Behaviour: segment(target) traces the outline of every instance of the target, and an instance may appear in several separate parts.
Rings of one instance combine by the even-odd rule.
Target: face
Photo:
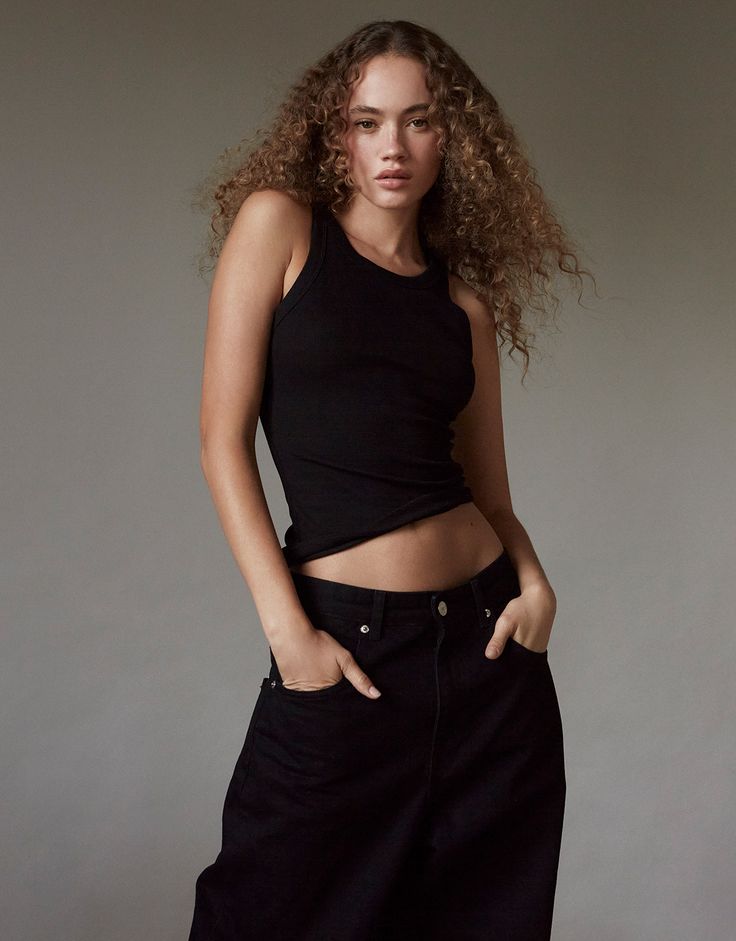
[[[410,205],[419,202],[435,181],[443,159],[438,147],[439,137],[426,120],[426,110],[432,98],[427,88],[422,64],[409,57],[377,56],[362,65],[360,79],[354,83],[344,114],[348,124],[345,142],[352,177],[361,195],[375,205],[390,208]],[[388,171],[400,171],[404,178],[381,182],[377,177]]]

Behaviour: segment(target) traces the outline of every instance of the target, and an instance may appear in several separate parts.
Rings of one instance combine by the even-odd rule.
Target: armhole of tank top
[[[442,286],[442,290],[447,302],[455,311],[460,319],[464,333],[468,350],[469,364],[470,371],[472,375],[471,392],[465,404],[469,402],[475,388],[477,378],[473,360],[474,349],[472,327],[468,314],[464,307],[459,304],[453,299],[450,287],[450,274],[449,269],[445,264],[443,276],[441,280]]]
[[[440,281],[443,293],[446,299],[456,306],[458,306],[453,299],[450,287],[450,274],[449,267],[443,261],[442,266],[443,273]]]
[[[443,295],[452,307],[456,309],[463,323],[472,342],[472,331],[469,317],[465,309],[453,299],[450,287],[450,274],[449,269],[445,265],[443,277],[441,279]]]
[[[325,252],[325,226],[321,217],[321,211],[319,206],[313,204],[310,237],[310,245],[307,257],[302,268],[286,294],[275,308],[273,315],[273,327],[277,326],[305,294],[315,279],[322,265]]]

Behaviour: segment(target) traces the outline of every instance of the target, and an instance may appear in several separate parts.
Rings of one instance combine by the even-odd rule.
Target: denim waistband
[[[298,595],[308,615],[312,612],[327,612],[361,619],[369,626],[372,640],[379,638],[384,625],[405,623],[430,615],[437,615],[450,621],[456,618],[476,617],[481,624],[487,623],[500,603],[520,593],[516,570],[505,548],[500,555],[464,583],[444,589],[413,591],[400,591],[369,588],[320,578],[299,572],[291,572]]]

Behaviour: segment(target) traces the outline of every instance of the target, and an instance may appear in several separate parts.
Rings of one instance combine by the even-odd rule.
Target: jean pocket
[[[335,693],[353,685],[344,674],[337,682],[324,687],[313,689],[299,689],[285,686],[282,680],[278,676],[276,687],[282,695],[299,698],[314,699],[321,699],[335,694]]]
[[[357,661],[364,633],[360,629],[365,626],[358,617],[353,617],[348,614],[322,611],[309,613],[309,617],[315,629],[325,631],[335,638]],[[288,697],[310,699],[323,699],[354,686],[344,674],[335,683],[315,689],[298,689],[285,686],[273,654],[271,652],[271,679],[276,681],[274,686],[282,694]]]
[[[546,659],[548,655],[548,649],[541,651],[536,651],[523,645],[512,637],[509,637],[507,641],[507,645],[511,645],[511,648],[531,658],[542,659]]]
[[[501,601],[490,602],[484,611],[486,631],[484,631],[486,644],[489,641],[495,629],[495,625],[496,621],[510,600],[514,597],[518,596],[518,590],[515,590]],[[517,653],[522,656],[526,656],[532,659],[539,659],[543,660],[547,658],[548,650],[540,651],[536,651],[523,645],[513,637],[508,637],[505,647]]]

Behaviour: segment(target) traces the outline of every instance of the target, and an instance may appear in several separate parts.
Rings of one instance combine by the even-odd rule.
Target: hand
[[[345,676],[359,692],[371,699],[377,698],[381,693],[374,687],[370,678],[362,670],[350,651],[345,648],[328,632],[317,629],[313,629],[296,638],[292,638],[280,648],[271,647],[284,686],[295,690],[314,691],[335,685]]]
[[[512,599],[508,603],[496,621],[493,634],[486,648],[485,655],[491,659],[497,658],[503,651],[507,640],[510,636],[519,644],[534,652],[542,653],[547,649],[556,611],[556,598],[549,584],[540,583],[523,590],[520,595]]]

